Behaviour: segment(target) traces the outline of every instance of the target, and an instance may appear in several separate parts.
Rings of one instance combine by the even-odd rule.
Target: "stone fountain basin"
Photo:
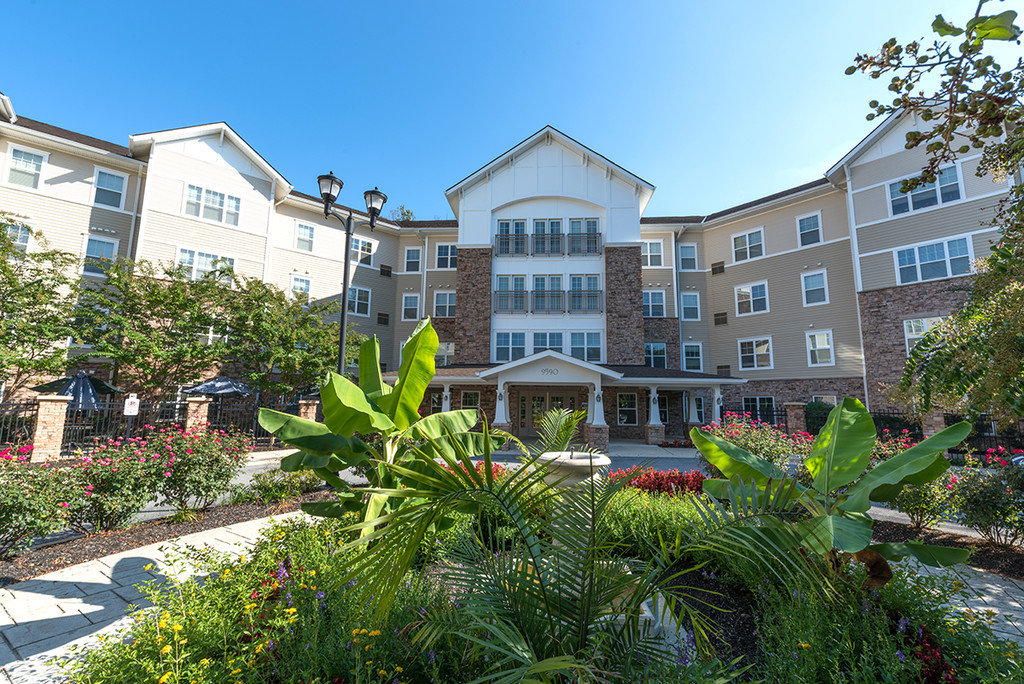
[[[611,460],[606,454],[570,451],[564,452],[545,452],[538,457],[537,463],[547,465],[548,471],[544,479],[549,484],[559,483],[563,487],[569,487],[578,485],[594,477],[599,477],[599,471],[611,464]]]

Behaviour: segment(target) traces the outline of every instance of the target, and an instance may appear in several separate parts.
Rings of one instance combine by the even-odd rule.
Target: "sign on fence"
[[[139,414],[140,402],[136,393],[131,393],[126,399],[124,405],[124,416],[136,416]]]

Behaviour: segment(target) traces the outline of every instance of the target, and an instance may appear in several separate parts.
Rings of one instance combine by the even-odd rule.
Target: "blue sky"
[[[646,215],[701,214],[721,209],[817,178],[868,132],[866,102],[885,94],[884,83],[842,74],[858,51],[872,51],[892,35],[904,41],[928,36],[935,12],[957,20],[973,12],[973,1],[746,2],[535,1],[359,2],[49,2],[20,0],[5,4],[5,36],[20,36],[17,49],[8,50],[0,86],[21,115],[126,145],[129,134],[225,120],[301,191],[316,194],[314,177],[331,169],[347,183],[339,202],[361,207],[361,191],[377,185],[390,196],[386,211],[404,203],[420,220],[452,216],[442,191],[548,123],[657,186]],[[1020,2],[993,3],[993,10],[1020,9]]]

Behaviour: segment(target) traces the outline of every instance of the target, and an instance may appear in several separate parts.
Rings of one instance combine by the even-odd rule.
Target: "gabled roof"
[[[12,123],[13,125],[44,134],[97,149],[106,152],[126,157],[132,157],[129,149],[121,145],[71,131],[21,116],[17,116]]]
[[[548,140],[555,140],[568,147],[574,148],[583,156],[606,166],[625,179],[642,187],[648,195],[653,194],[655,186],[567,135],[549,125],[544,127],[452,186],[444,192],[456,216],[458,215],[459,191],[475,183],[489,172],[538,144]]]
[[[883,137],[897,125],[906,112],[898,111],[892,113],[880,124],[865,136],[862,140],[831,168],[825,173],[825,177],[830,181],[836,184],[845,180],[841,174],[843,167],[851,165],[875,143]]]
[[[0,118],[9,123],[16,123],[17,118],[10,98],[2,93],[0,93]]]
[[[606,367],[581,360],[553,350],[545,350],[545,351],[528,356],[478,372],[477,376],[481,378],[487,378],[509,370],[551,359],[557,360],[574,365],[582,369],[605,376],[613,380],[619,379],[623,374]]]
[[[188,138],[211,135],[220,135],[226,138],[242,151],[255,165],[269,177],[276,180],[275,198],[280,201],[287,197],[293,188],[286,178],[281,174],[235,131],[225,121],[200,125],[138,134],[129,137],[129,148],[133,157],[140,158],[148,157],[153,144]]]

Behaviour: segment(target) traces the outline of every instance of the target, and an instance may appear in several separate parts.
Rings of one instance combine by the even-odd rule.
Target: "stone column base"
[[[659,445],[665,440],[665,426],[662,424],[648,424],[646,427],[646,444]]]
[[[586,444],[591,448],[600,452],[607,453],[609,449],[609,429],[607,425],[600,425],[584,424],[582,432],[583,438]]]
[[[784,404],[786,415],[786,432],[789,434],[806,430],[806,404],[799,402],[787,402]]]

